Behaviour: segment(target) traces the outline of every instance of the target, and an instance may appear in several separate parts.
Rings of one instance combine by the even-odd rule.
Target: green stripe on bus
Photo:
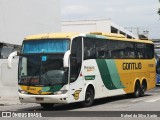
[[[63,86],[64,85],[54,85],[56,86],[52,86],[44,87],[42,88],[42,92],[55,92],[60,90]]]
[[[114,60],[105,60],[107,64],[110,76],[111,76],[111,79],[114,85],[117,89],[124,88],[124,87],[121,81],[117,68],[116,64]]]
[[[104,84],[107,89],[112,90],[117,89],[124,88],[124,87],[120,79],[120,76],[119,76],[117,68],[114,60],[105,60],[100,59],[96,60],[100,73],[102,80]]]
[[[105,60],[97,59],[96,61],[99,69],[102,80],[104,84],[107,89],[112,90],[117,89],[114,85],[112,81],[112,79],[109,72],[108,67]]]
[[[105,39],[108,38],[100,35],[98,35],[90,34],[86,34],[86,37],[94,38],[98,38]]]

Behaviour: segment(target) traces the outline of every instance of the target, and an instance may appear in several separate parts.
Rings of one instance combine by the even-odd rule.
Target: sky
[[[160,38],[160,15],[157,13],[160,6],[159,0],[61,0],[61,19],[62,21],[67,20],[91,20],[106,19],[110,19],[115,23],[125,28],[133,29],[134,30],[138,28],[139,32],[139,33],[143,33],[143,31],[149,31],[148,36],[151,39],[156,39]]]

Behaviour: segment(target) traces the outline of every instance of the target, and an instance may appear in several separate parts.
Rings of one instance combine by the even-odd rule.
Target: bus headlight
[[[23,90],[19,90],[18,89],[19,93],[23,94],[27,94],[29,93]]]
[[[61,91],[54,92],[54,95],[66,94],[68,91],[69,90],[59,90]]]

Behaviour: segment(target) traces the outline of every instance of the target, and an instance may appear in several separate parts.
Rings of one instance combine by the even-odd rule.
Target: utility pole
[[[143,33],[148,39],[149,33],[149,31],[148,30],[144,30]]]
[[[160,16],[160,9],[159,7],[158,13]],[[159,0],[159,4],[160,2],[160,0]]]

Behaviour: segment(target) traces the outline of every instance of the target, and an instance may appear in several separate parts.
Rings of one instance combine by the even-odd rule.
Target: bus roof
[[[151,40],[147,40],[133,39],[129,39],[124,36],[125,35],[112,33],[98,32],[92,32],[90,33],[83,33],[85,34],[79,33],[49,33],[41,34],[33,35],[25,37],[24,41],[25,40],[35,40],[42,39],[57,38],[69,38],[69,39],[79,36],[83,36],[95,38],[111,39],[113,40],[128,41],[137,42],[146,43],[150,43],[154,44],[153,43]]]
[[[71,38],[75,36],[80,35],[79,33],[44,33],[46,34],[41,34],[33,35],[25,37],[25,40],[35,40],[40,39],[53,38]]]
[[[92,35],[96,35],[106,37],[106,39],[118,40],[123,41],[128,41],[135,42],[148,43],[152,43],[152,44],[154,43],[150,40],[146,40],[136,39],[130,39],[125,37],[124,35],[120,34],[112,33],[98,32],[93,32],[89,33]]]

